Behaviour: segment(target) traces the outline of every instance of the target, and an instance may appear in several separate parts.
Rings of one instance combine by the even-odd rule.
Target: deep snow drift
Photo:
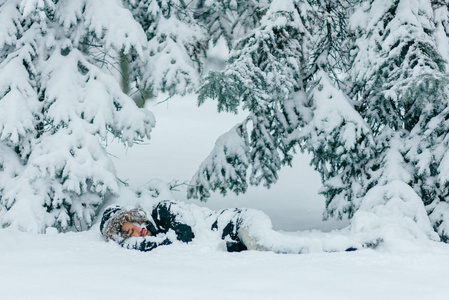
[[[364,250],[353,252],[317,253],[297,255],[250,251],[238,253],[227,253],[216,244],[198,243],[164,246],[147,253],[124,249],[111,242],[104,242],[97,227],[87,232],[77,233],[37,235],[5,229],[0,231],[0,283],[1,299],[16,300],[76,300],[116,299],[213,300],[249,300],[297,299],[368,300],[391,299],[400,300],[447,299],[446,276],[449,265],[449,246],[442,244],[415,247],[397,252],[388,249]]]

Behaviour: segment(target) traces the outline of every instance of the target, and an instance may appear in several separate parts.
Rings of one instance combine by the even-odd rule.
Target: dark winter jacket
[[[106,239],[115,241],[125,248],[143,251],[149,251],[159,246],[172,244],[175,240],[187,243],[193,240],[195,236],[192,227],[183,222],[183,212],[184,208],[175,202],[166,200],[160,202],[152,211],[150,217],[142,209],[128,209],[118,206],[109,207],[105,210],[100,226],[100,231]],[[241,242],[238,236],[238,231],[242,221],[241,216],[242,209],[225,209],[215,215],[215,221],[210,229],[221,233],[221,237],[226,243],[227,251],[232,252],[247,250],[246,246]],[[126,222],[134,222],[142,224],[147,224],[146,229],[153,235],[145,237],[126,237],[121,232],[121,227]]]

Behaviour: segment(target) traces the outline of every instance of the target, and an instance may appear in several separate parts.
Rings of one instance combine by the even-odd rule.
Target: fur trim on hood
[[[104,237],[108,240],[113,240],[119,243],[129,237],[125,235],[127,234],[122,234],[121,229],[124,223],[128,222],[143,223],[147,223],[149,222],[148,218],[146,214],[142,209],[138,208],[129,209],[123,208],[119,206],[115,206],[109,208],[105,210],[100,226],[100,230]]]

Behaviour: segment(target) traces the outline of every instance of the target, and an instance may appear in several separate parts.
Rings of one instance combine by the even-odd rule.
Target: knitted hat
[[[128,237],[121,233],[121,229],[124,223],[129,222],[144,223],[148,223],[148,219],[146,214],[143,210],[138,208],[128,209],[115,205],[116,206],[109,207],[104,211],[102,219],[100,225],[100,230],[102,234],[107,240],[111,239],[117,242],[121,242]]]

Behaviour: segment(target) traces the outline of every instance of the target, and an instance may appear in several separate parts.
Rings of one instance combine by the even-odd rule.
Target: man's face
[[[122,227],[122,233],[124,236],[133,237],[139,237],[150,236],[151,234],[149,231],[142,227],[130,222],[125,222]]]

